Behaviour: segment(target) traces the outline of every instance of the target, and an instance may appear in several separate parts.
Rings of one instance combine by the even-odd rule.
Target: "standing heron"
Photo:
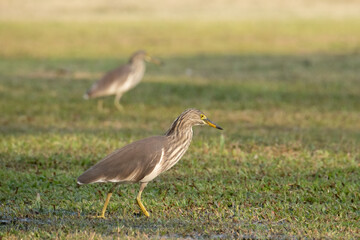
[[[99,182],[112,182],[114,184],[107,195],[100,217],[105,218],[106,209],[114,189],[120,183],[140,183],[140,188],[136,200],[143,213],[148,217],[150,216],[141,201],[141,194],[147,184],[159,175],[174,166],[182,157],[188,148],[191,142],[193,134],[192,127],[196,125],[207,125],[222,130],[222,128],[212,122],[200,111],[196,109],[189,109],[181,113],[179,117],[173,122],[171,126],[163,136],[156,136],[147,138],[134,142],[115,151],[106,157],[79,176],[77,180],[77,184],[87,184]]]
[[[130,58],[128,63],[106,73],[99,81],[95,82],[89,90],[82,96],[86,99],[94,98],[111,95],[116,95],[114,101],[115,106],[121,111],[122,108],[119,101],[123,94],[136,86],[142,79],[144,75],[145,71],[145,61],[152,62],[156,64],[162,63],[158,60],[149,56],[145,51],[141,50],[134,53]]]

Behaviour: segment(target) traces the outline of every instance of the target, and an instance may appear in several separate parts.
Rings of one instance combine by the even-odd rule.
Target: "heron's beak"
[[[163,65],[163,62],[156,58],[152,57],[148,55],[145,57],[145,59],[147,62],[151,62],[158,65]]]
[[[216,128],[222,130],[224,129],[213,122],[211,121],[207,118],[202,120],[210,126],[214,128]]]

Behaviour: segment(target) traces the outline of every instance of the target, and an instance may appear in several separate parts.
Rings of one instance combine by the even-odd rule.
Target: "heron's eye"
[[[203,114],[201,114],[200,117],[202,120],[207,118],[206,117],[204,114]]]

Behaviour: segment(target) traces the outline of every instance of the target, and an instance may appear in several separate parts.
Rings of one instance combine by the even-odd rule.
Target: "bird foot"
[[[98,109],[99,114],[100,113],[102,113],[106,114],[110,112],[110,109],[104,108],[102,109]]]
[[[98,215],[96,216],[90,216],[90,218],[95,219],[105,219],[107,218],[103,215]]]
[[[104,113],[108,113],[109,111],[109,109],[105,108],[103,105],[103,100],[98,100],[98,103],[97,108],[99,112]]]
[[[124,107],[123,106],[119,104],[115,104],[115,108],[116,107],[118,111],[122,112],[124,109]]]

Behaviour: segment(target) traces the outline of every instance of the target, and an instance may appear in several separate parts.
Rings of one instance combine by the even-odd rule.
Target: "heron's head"
[[[162,63],[159,59],[152,57],[143,50],[140,50],[134,53],[133,54],[130,59],[130,62],[134,62],[141,61],[151,62],[155,64],[161,65]]]
[[[210,120],[204,113],[199,110],[195,109],[187,109],[179,116],[179,120],[187,123],[193,126],[198,125],[208,125],[215,128],[222,130],[224,130],[222,128]]]
[[[208,119],[200,110],[194,109],[188,109],[179,115],[179,116],[172,124],[171,126],[165,134],[165,135],[169,136],[175,134],[183,132],[188,132],[193,126],[198,125],[208,125],[215,128],[222,130],[222,128]]]

